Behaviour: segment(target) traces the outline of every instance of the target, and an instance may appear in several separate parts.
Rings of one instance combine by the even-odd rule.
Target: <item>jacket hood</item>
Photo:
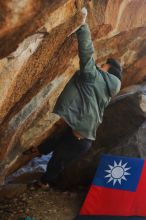
[[[108,73],[103,72],[102,74],[104,79],[106,82],[111,98],[112,97],[118,94],[121,88],[121,82],[118,77],[115,76],[107,72]]]
[[[118,77],[117,77],[114,75],[107,72],[102,71],[97,65],[96,67],[97,69],[101,74],[103,78],[104,79],[107,86],[107,87],[110,97],[112,97],[118,94],[121,88],[121,82]]]

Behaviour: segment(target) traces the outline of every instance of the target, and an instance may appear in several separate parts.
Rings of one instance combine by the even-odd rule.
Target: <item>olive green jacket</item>
[[[104,111],[111,99],[111,97],[115,96],[119,91],[121,86],[121,81],[115,76],[111,74],[106,73],[99,69],[96,65],[93,57],[94,49],[91,37],[90,31],[87,24],[85,24],[77,31],[78,47],[80,63],[80,70],[75,73],[75,74],[68,83],[59,97],[55,106],[53,112],[61,116],[71,128],[77,131],[84,137],[92,140],[96,140],[96,131],[98,127],[102,122]]]

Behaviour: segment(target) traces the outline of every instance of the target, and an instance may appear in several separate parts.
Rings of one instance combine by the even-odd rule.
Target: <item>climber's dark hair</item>
[[[108,58],[106,62],[108,64],[110,64],[110,67],[108,71],[109,73],[114,75],[121,80],[122,80],[122,68],[120,64],[116,59],[112,58]]]

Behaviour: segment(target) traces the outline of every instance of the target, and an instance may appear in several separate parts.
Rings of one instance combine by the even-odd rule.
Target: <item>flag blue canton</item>
[[[100,186],[108,188],[126,190],[130,191],[135,192],[139,181],[144,163],[144,160],[135,158],[125,157],[115,156],[103,155],[101,158],[95,177],[93,181],[93,185]]]

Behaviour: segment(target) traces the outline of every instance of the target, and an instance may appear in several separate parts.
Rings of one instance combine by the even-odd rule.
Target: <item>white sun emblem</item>
[[[115,161],[114,160],[114,165],[112,166],[113,165],[108,165],[110,169],[104,171],[108,173],[109,174],[105,176],[105,178],[109,178],[108,182],[107,183],[111,182],[112,180],[113,182],[113,186],[118,182],[120,185],[122,180],[128,181],[127,180],[125,176],[130,175],[131,175],[131,174],[127,172],[127,171],[132,168],[128,167],[126,168],[127,163],[126,163],[122,165],[122,159],[119,163],[119,164]]]

